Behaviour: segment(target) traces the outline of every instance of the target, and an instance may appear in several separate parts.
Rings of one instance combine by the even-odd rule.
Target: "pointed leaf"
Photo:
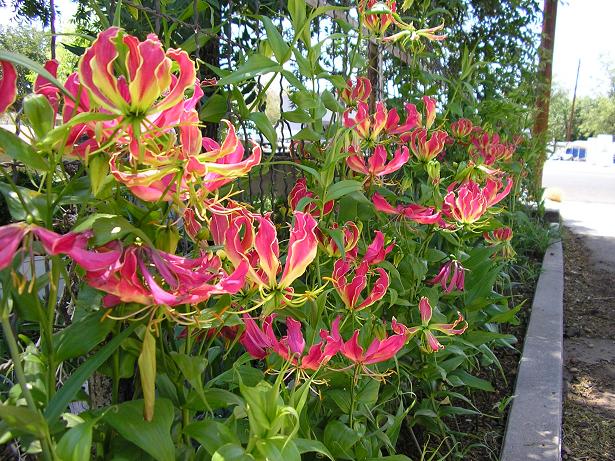
[[[156,360],[156,352],[155,339],[148,326],[145,331],[141,353],[138,359],[139,372],[144,400],[144,417],[146,421],[152,421],[154,416],[155,394]]]
[[[49,166],[46,160],[21,138],[3,128],[0,128],[0,150],[5,154],[14,160],[21,162],[25,165],[38,170],[48,170]]]
[[[137,400],[126,402],[110,408],[103,418],[111,426],[124,438],[133,443],[159,461],[175,461],[175,449],[171,434],[171,428],[174,417],[174,409],[172,403],[165,399],[156,399],[154,415],[152,421],[144,421],[143,414],[145,409],[143,400]]]

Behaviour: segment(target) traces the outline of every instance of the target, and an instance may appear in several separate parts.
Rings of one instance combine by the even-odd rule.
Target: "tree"
[[[615,96],[602,96],[591,100],[586,97],[582,104],[581,119],[579,126],[579,132],[585,137],[595,136],[599,134],[615,134]]]
[[[551,97],[549,117],[549,128],[550,134],[549,138],[558,141],[566,141],[566,129],[570,119],[571,100],[567,91],[556,85],[554,85],[551,92]],[[573,130],[575,124],[573,122]]]
[[[39,63],[43,63],[49,58],[49,54],[50,39],[48,34],[31,26],[23,23],[16,27],[4,27],[0,26],[0,48],[6,50],[13,52],[17,52],[26,56],[32,60]],[[18,81],[18,94],[20,98],[24,95],[31,92],[35,76],[31,73],[19,72]],[[19,106],[21,101],[18,101]]]

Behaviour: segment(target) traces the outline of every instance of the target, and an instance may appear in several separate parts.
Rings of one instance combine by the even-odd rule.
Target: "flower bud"
[[[440,163],[436,160],[432,160],[426,164],[426,169],[429,177],[433,185],[436,185],[440,183],[440,173],[441,167]]]

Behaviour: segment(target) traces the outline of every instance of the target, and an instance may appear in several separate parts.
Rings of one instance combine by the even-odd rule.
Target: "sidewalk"
[[[564,382],[563,460],[615,460],[615,167],[598,167],[577,162],[547,162],[543,185],[562,190],[562,200],[559,207],[565,229],[563,233],[564,261]]]

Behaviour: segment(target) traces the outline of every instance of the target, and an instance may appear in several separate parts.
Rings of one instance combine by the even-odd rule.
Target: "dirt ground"
[[[564,230],[564,342],[565,356],[564,379],[563,459],[567,461],[615,461],[615,273],[597,267],[581,238],[568,230]]]

